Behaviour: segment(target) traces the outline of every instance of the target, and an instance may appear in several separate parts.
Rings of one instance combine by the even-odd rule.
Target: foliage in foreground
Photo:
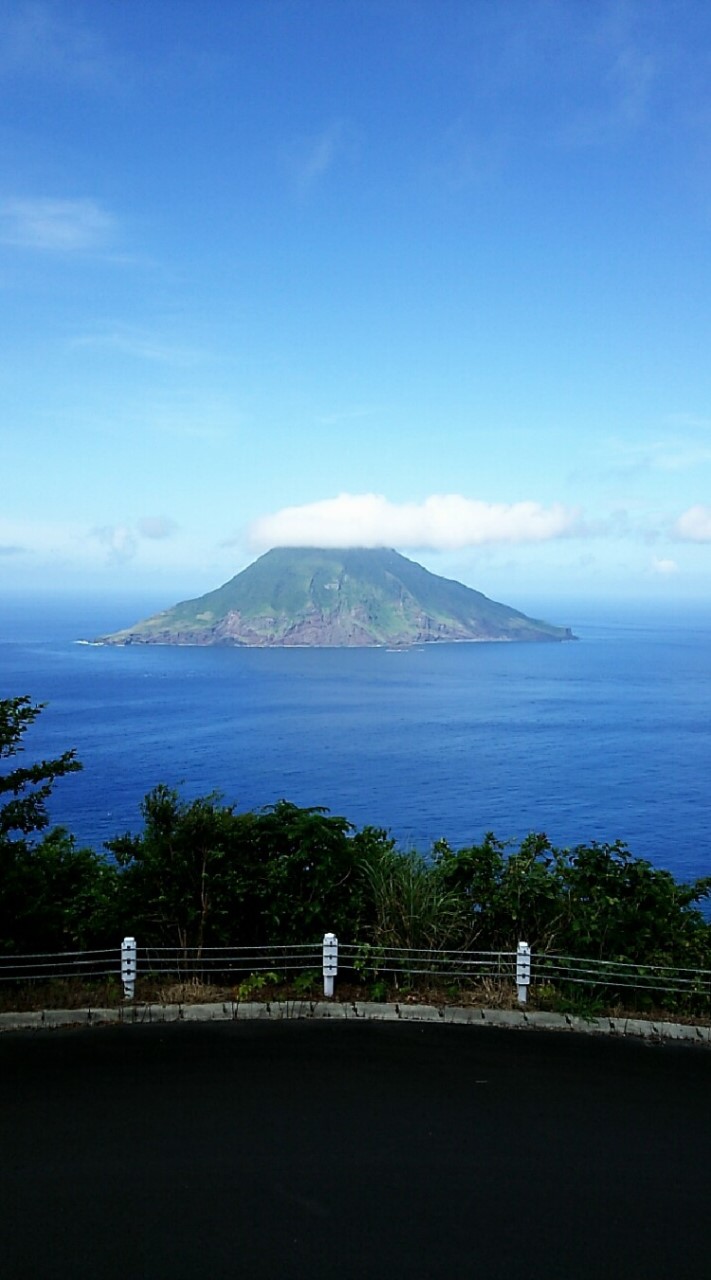
[[[440,840],[427,855],[400,852],[386,831],[367,826],[357,831],[348,821],[319,808],[301,808],[282,799],[263,811],[240,813],[213,795],[188,802],[166,786],[155,787],[142,802],[142,832],[117,836],[106,845],[110,856],[77,845],[63,829],[49,830],[46,804],[54,780],[81,767],[72,752],[23,768],[15,763],[23,735],[42,709],[23,697],[0,702],[0,952],[12,953],[112,946],[128,931],[144,945],[187,947],[312,943],[330,929],[344,941],[369,943],[372,948],[415,947],[435,953],[446,949],[513,950],[523,938],[537,951],[645,964],[711,968],[711,928],[698,906],[711,893],[711,877],[685,886],[617,842],[556,849],[543,834],[530,835],[513,851],[489,833],[481,843],[457,850]]]
[[[78,849],[72,836],[62,829],[49,830],[47,803],[56,780],[83,768],[71,750],[52,760],[23,765],[15,760],[24,750],[22,739],[43,709],[26,696],[0,700],[0,951],[47,951],[99,945],[96,940],[114,933],[116,885],[115,877],[105,860],[89,849]]]

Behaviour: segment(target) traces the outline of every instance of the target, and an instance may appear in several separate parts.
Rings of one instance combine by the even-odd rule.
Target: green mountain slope
[[[433,574],[391,549],[326,550],[276,547],[219,588],[194,600],[185,601],[132,627],[102,638],[103,643],[341,646],[378,645],[397,646],[434,641],[548,641],[573,639],[569,629],[535,620],[460,583]]]

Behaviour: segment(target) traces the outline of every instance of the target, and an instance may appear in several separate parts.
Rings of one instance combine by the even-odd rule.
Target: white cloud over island
[[[299,506],[288,507],[253,521],[249,531],[250,542],[255,548],[264,549],[275,546],[372,547],[389,546],[413,549],[450,550],[494,543],[535,543],[572,535],[578,518],[577,512],[560,504],[545,507],[533,500],[509,504],[483,502],[456,494],[432,495],[420,503],[392,503],[381,494],[343,494],[337,497]]]
[[[677,520],[674,531],[677,538],[681,540],[700,543],[711,542],[711,506],[697,504],[684,512]]]

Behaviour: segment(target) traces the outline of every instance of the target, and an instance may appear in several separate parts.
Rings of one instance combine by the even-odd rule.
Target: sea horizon
[[[263,649],[150,646],[77,646],[76,630],[117,628],[126,619],[127,598],[31,599],[27,608],[8,613],[8,599],[0,596],[0,664],[4,697],[26,694],[46,707],[27,738],[27,755],[44,758],[74,747],[85,769],[57,783],[50,805],[51,819],[94,848],[126,830],[141,830],[140,800],[158,782],[177,788],[186,800],[215,791],[240,810],[261,808],[283,798],[297,804],[322,806],[356,824],[386,827],[402,847],[426,851],[441,837],[457,847],[479,842],[488,830],[514,844],[532,831],[544,831],[555,846],[621,840],[637,855],[688,880],[711,872],[711,810],[706,779],[711,737],[711,611],[694,606],[682,613],[644,605],[585,607],[558,616],[579,635],[579,643],[431,644],[392,654],[385,649]]]

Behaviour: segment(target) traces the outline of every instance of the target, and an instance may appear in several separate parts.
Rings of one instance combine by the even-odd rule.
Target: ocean
[[[160,781],[178,789],[188,799],[215,791],[240,810],[263,807],[283,797],[299,805],[321,805],[357,824],[388,828],[402,847],[426,850],[441,836],[457,847],[479,841],[487,831],[516,842],[532,831],[545,832],[556,846],[621,839],[638,855],[686,880],[711,873],[711,612],[689,609],[674,615],[650,608],[571,606],[538,613],[574,628],[576,644],[432,644],[404,651],[284,649],[264,650],[150,647],[96,647],[75,642],[128,624],[154,610],[144,601],[5,600],[0,602],[0,697],[27,694],[48,706],[26,738],[25,762],[76,748],[84,772],[58,781],[50,806],[52,822],[69,828],[80,842],[99,848],[113,835],[141,828],[140,801]]]

